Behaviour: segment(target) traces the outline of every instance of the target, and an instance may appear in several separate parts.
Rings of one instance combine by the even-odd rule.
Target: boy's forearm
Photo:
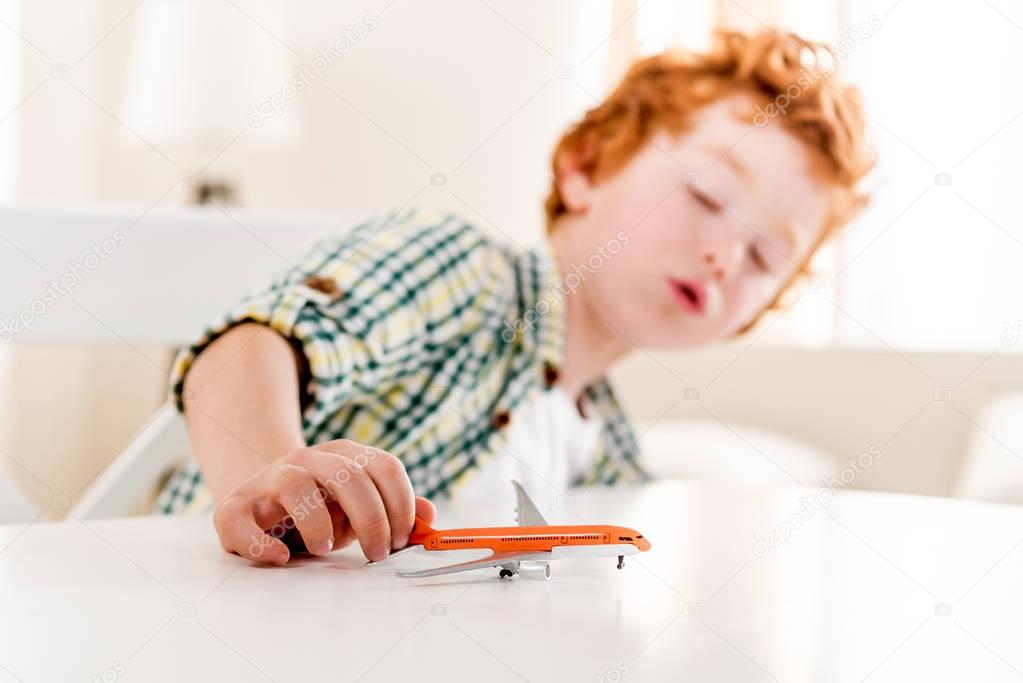
[[[240,484],[282,456],[305,445],[301,430],[301,412],[299,379],[302,369],[291,346],[283,337],[265,326],[249,323],[234,327],[211,344],[195,359],[185,378],[185,416],[193,449],[215,502],[219,502]]]

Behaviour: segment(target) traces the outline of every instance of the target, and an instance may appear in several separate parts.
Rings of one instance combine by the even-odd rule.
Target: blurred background
[[[137,221],[191,205],[244,228],[250,215],[347,225],[369,214],[416,205],[455,210],[484,229],[527,246],[541,239],[550,150],[562,131],[606,93],[633,58],[665,48],[706,48],[715,26],[749,30],[785,29],[836,45],[841,70],[863,90],[865,112],[880,163],[868,181],[873,203],[815,262],[815,276],[792,294],[786,308],[736,343],[694,354],[639,352],[614,375],[652,468],[665,475],[713,479],[741,485],[834,485],[976,499],[1023,502],[1023,376],[1018,355],[1023,337],[1023,209],[1017,160],[1023,145],[1023,89],[1012,85],[1023,64],[1023,7],[1008,0],[741,0],[471,0],[278,3],[267,0],[1,0],[0,13],[0,197],[5,205],[111,214]],[[104,334],[74,343],[25,334],[0,343],[0,468],[49,517],[60,517],[133,438],[163,401],[172,345],[133,338],[110,318],[95,317]],[[144,265],[142,273],[170,272],[202,254],[204,244],[190,232],[188,245]],[[59,272],[62,258],[52,264],[0,229],[0,246],[11,259],[36,259]]]

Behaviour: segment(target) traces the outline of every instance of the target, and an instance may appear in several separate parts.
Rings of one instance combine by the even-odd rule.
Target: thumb
[[[415,515],[431,526],[436,518],[437,513],[436,508],[432,502],[425,498],[417,496],[415,499]]]

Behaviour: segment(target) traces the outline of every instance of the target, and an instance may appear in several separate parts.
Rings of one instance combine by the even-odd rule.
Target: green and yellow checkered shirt
[[[247,321],[261,322],[301,345],[311,372],[301,427],[308,444],[344,438],[379,447],[401,458],[417,494],[430,498],[452,495],[502,448],[514,409],[554,384],[563,355],[563,285],[548,247],[520,251],[493,239],[456,215],[414,209],[373,219],[353,229],[314,241],[291,269],[275,278],[268,287],[245,298],[179,354],[174,364],[172,387],[175,403],[181,409],[184,376],[197,353],[232,326]],[[602,424],[600,451],[590,472],[574,485],[648,479],[637,460],[639,446],[607,380],[602,379],[585,390]],[[158,498],[157,509],[163,513],[208,509],[212,501],[193,459],[176,472]]]

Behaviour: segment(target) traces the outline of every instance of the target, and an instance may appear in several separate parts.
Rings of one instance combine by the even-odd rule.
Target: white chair
[[[294,266],[289,261],[312,235],[335,228],[333,220],[321,216],[261,213],[215,208],[157,208],[75,209],[17,206],[0,208],[0,272],[5,276],[0,292],[0,342],[7,344],[60,343],[74,344],[107,343],[179,346],[190,341],[203,327],[249,291],[268,282],[271,275]],[[79,519],[125,515],[137,509],[159,479],[189,448],[184,422],[170,405],[164,405],[133,439],[128,447],[92,482],[70,511]],[[0,473],[0,523],[32,519],[40,512]]]

